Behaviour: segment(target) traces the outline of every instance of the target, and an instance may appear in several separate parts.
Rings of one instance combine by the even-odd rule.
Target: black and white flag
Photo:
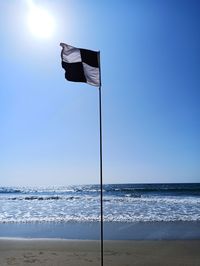
[[[62,66],[65,70],[65,78],[70,81],[79,82],[84,82],[94,86],[100,86],[100,62],[99,58],[100,54],[99,52],[80,48],[77,48],[64,43],[61,43],[62,50],[61,55],[62,62]]]

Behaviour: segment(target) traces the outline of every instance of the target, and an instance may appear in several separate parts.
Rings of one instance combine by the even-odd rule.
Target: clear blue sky
[[[104,183],[179,182],[200,182],[200,15],[200,2],[193,0],[172,0],[164,1],[160,0],[104,1],[75,0],[71,1],[57,0],[34,1],[36,5],[41,6],[50,12],[56,21],[55,31],[51,38],[44,39],[35,37],[27,27],[28,0],[1,0],[0,5],[0,55],[1,61],[0,68],[0,185],[63,185],[99,182],[99,150],[98,89],[87,84],[67,82],[64,78],[64,71],[61,67],[60,50],[59,42],[65,42],[74,46],[101,51],[101,59],[103,91],[103,143]]]

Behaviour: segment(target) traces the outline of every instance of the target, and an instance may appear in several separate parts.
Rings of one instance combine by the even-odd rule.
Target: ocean
[[[185,184],[111,184],[103,186],[104,210],[104,221],[117,223],[152,222],[196,222],[200,221],[200,183]],[[17,223],[47,223],[52,222],[59,223],[80,222],[78,223],[90,222],[98,222],[100,218],[100,189],[99,185],[81,185],[79,186],[51,187],[0,187],[0,224]]]

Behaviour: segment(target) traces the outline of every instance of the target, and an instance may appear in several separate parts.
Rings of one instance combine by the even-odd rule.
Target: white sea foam
[[[50,222],[67,222],[72,221],[80,222],[99,221],[100,217],[100,206],[99,187],[75,186],[77,187],[57,188],[6,188],[0,189],[0,214],[0,223],[13,223],[17,222],[21,223]],[[105,189],[104,198],[104,221],[124,222],[145,221],[200,221],[200,195],[194,195],[189,193],[181,195],[178,190],[178,196],[174,193],[163,194],[163,192],[149,192],[146,187],[144,193],[139,194],[127,187],[121,188],[110,188]],[[129,189],[130,193],[126,193]]]

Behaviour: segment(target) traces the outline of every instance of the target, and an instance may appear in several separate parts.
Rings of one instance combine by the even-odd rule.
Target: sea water
[[[200,221],[200,183],[196,184],[128,184],[103,185],[104,222],[121,222],[125,223],[138,222],[180,222],[178,221],[193,222]],[[54,222],[58,223],[73,222],[97,222],[100,218],[100,189],[99,185],[82,185],[78,186],[52,187],[0,187],[0,223],[39,223]]]

